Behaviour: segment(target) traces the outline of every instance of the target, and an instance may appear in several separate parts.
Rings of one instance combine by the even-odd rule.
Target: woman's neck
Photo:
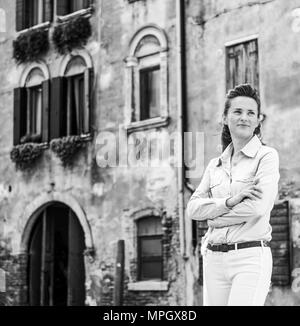
[[[236,155],[252,138],[254,136],[249,137],[251,138],[245,139],[238,139],[232,138],[233,147],[233,151],[232,156]]]

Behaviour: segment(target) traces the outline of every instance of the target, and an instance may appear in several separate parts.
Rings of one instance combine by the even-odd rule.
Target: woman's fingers
[[[244,196],[254,200],[255,199],[261,199],[262,197],[262,192],[254,189],[249,189],[251,190],[248,190],[244,192]]]

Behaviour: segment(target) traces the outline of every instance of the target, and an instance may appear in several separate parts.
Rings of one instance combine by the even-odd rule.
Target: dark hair
[[[236,97],[242,96],[249,97],[255,100],[258,106],[258,116],[260,116],[261,110],[261,105],[258,93],[256,89],[254,88],[249,84],[242,84],[237,86],[233,89],[229,90],[226,96],[225,106],[223,114],[226,116],[231,105],[231,100]],[[222,146],[222,150],[223,152],[232,141],[230,131],[228,125],[223,125],[222,136],[221,135]],[[261,126],[259,123],[259,126],[254,130],[254,134],[256,134],[260,139],[261,137]]]

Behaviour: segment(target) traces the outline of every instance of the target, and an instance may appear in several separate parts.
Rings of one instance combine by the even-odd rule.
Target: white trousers
[[[263,306],[270,287],[272,271],[272,263],[273,265],[271,250],[269,247],[253,247],[223,252],[214,252],[208,249],[204,252],[203,259],[203,284],[204,306]]]

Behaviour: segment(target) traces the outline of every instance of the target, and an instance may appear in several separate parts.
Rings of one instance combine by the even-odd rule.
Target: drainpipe
[[[184,42],[185,39],[184,34],[185,30],[184,26],[185,22],[184,15],[184,0],[176,0],[176,31],[177,53],[177,104],[178,108],[177,113],[177,130],[180,134],[181,140],[178,145],[178,192],[179,213],[180,231],[180,244],[181,254],[185,261],[188,257],[186,248],[187,246],[186,239],[185,207],[184,198],[184,176],[185,172],[184,161],[184,121],[185,99],[185,77],[184,64],[185,56],[184,47],[185,49]]]
[[[189,241],[191,240],[187,232],[189,227],[191,229],[191,222],[185,220],[185,206],[184,195],[185,185],[191,192],[194,188],[189,184],[185,178],[184,153],[184,133],[186,129],[187,94],[186,71],[185,29],[185,0],[176,0],[176,29],[177,51],[177,99],[178,111],[177,122],[178,124],[177,129],[180,135],[181,139],[179,142],[178,152],[179,152],[178,158],[179,162],[178,169],[178,199],[179,211],[180,233],[180,244],[181,254],[183,258],[184,288],[184,301],[186,305],[192,305],[194,301],[194,296],[193,289],[194,281],[192,269],[192,263],[189,257]]]

